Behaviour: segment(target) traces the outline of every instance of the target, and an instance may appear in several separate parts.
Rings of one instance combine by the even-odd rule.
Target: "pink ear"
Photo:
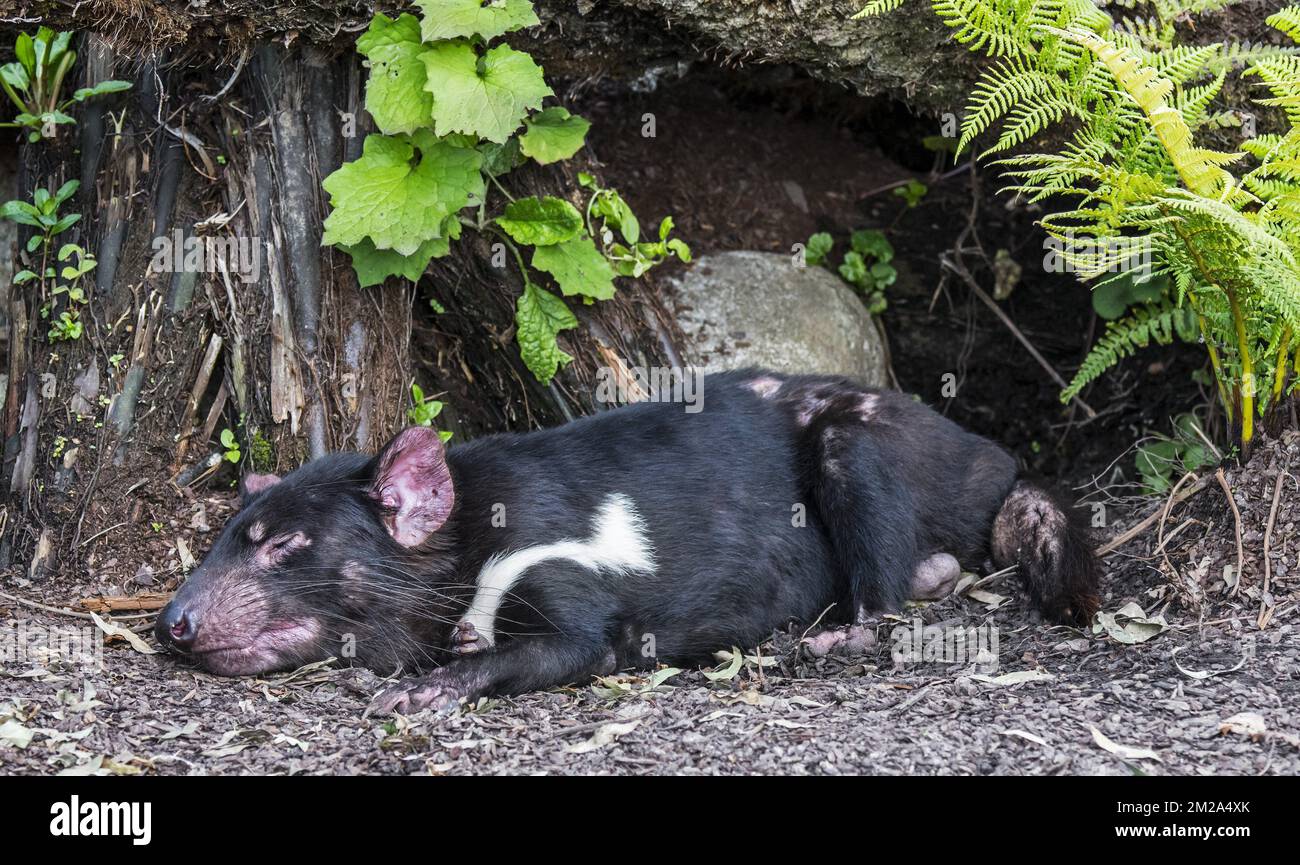
[[[247,503],[249,499],[280,482],[281,478],[277,475],[265,473],[254,473],[243,476],[240,486],[240,496],[241,504]]]
[[[427,427],[410,427],[398,434],[381,452],[370,493],[385,510],[384,520],[389,532],[398,543],[409,548],[420,544],[445,523],[451,512],[454,498],[451,476],[445,460],[443,444],[436,431]]]

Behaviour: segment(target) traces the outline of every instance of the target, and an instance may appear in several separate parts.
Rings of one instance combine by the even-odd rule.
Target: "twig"
[[[1196,477],[1194,473],[1189,471],[1174,485],[1168,498],[1159,521],[1157,536],[1157,550],[1172,575],[1176,572],[1165,551],[1165,541],[1164,528],[1173,505],[1173,498],[1188,479]]]
[[[906,186],[916,179],[910,177],[870,190],[858,198],[859,202],[883,193]],[[972,163],[966,162],[942,174],[937,175],[932,172],[926,178],[930,186],[950,178],[970,169]]]
[[[978,299],[990,309],[1026,349],[1035,360],[1062,390],[1068,388],[1068,384],[1042,355],[991,296],[982,289],[962,262],[954,262],[945,255],[942,260],[943,265],[956,274],[968,286]],[[1073,396],[1070,400],[1080,407],[1088,418],[1096,418],[1097,412],[1077,396]]]
[[[93,618],[90,613],[78,612],[63,608],[57,608],[19,597],[0,592],[0,597],[13,602],[54,614],[90,620]],[[117,619],[132,619],[152,617],[156,613],[143,613],[141,614],[113,617]]]
[[[1272,536],[1279,504],[1281,488],[1286,474],[1285,470],[1279,469],[1275,485],[1271,506],[1263,540],[1264,580],[1261,595],[1261,604],[1260,611],[1257,621],[1257,626],[1261,631],[1267,626],[1270,616],[1266,615],[1269,606],[1268,601],[1271,584],[1271,564],[1269,556]]]
[[[1234,519],[1237,556],[1237,565],[1236,578],[1232,593],[1234,598],[1240,589],[1243,576],[1244,553],[1243,549],[1241,516],[1222,468],[1216,471],[1215,477],[1226,497]]]
[[[78,548],[83,547],[91,543],[97,539],[117,529],[128,525],[128,522],[123,521],[111,526],[100,531],[76,545]]]
[[[1166,511],[1162,509],[1154,512],[1134,526],[1095,550],[1097,556],[1105,556],[1127,543],[1150,527]],[[1202,490],[1209,484],[1211,478],[1207,476],[1195,482],[1178,496],[1170,499],[1173,506],[1181,503]]]

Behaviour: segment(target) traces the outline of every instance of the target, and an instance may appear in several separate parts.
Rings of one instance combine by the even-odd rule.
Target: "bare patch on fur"
[[[864,423],[870,423],[874,419],[879,407],[879,396],[874,394],[864,394],[861,398],[857,407],[857,413],[860,419]]]
[[[809,396],[802,400],[798,407],[796,417],[798,424],[803,427],[809,426],[813,421],[828,406],[828,400],[818,396]]]
[[[773,399],[784,383],[780,380],[770,376],[763,376],[747,383],[746,386],[761,398],[766,399]]]

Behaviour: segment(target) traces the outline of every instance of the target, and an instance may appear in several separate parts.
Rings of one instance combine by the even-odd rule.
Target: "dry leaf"
[[[99,629],[106,635],[110,637],[119,637],[125,640],[138,652],[145,654],[157,654],[158,651],[149,646],[143,639],[133,632],[126,628],[108,623],[92,611],[89,615]]]
[[[971,679],[997,687],[1002,687],[1029,682],[1050,680],[1054,678],[1053,674],[1041,669],[1033,669],[1013,672],[994,677],[982,674],[972,675]]]
[[[640,719],[621,723],[613,723],[605,724],[598,728],[590,739],[566,748],[567,753],[576,754],[582,754],[601,749],[628,733],[641,724]]]
[[[1266,736],[1267,732],[1266,722],[1260,714],[1252,712],[1242,712],[1234,715],[1221,722],[1219,729],[1220,734],[1235,733],[1249,737],[1253,741],[1258,742]]]
[[[1042,738],[1029,732],[1017,729],[1009,729],[1001,731],[1002,735],[1018,737],[1045,747],[1050,747],[1048,742]]]
[[[34,733],[30,728],[11,718],[0,725],[0,745],[12,747],[19,749],[25,749],[32,740]]]
[[[1162,763],[1162,758],[1152,750],[1121,745],[1108,738],[1095,727],[1090,725],[1092,735],[1097,744],[1105,750],[1124,759],[1150,759]]]
[[[1148,618],[1141,606],[1131,601],[1115,613],[1098,612],[1093,627],[1093,633],[1106,632],[1112,639],[1125,644],[1134,644],[1147,641],[1166,631],[1169,627],[1163,616]]]

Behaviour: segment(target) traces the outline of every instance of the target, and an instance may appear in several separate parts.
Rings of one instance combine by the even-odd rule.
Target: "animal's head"
[[[191,575],[157,619],[155,634],[162,646],[184,654],[211,673],[238,675],[286,669],[333,656],[388,672],[417,662],[440,614],[436,586],[451,565],[447,538],[439,533],[450,516],[455,498],[442,444],[435,430],[416,426],[400,433],[375,457],[342,453],[315,460],[282,478],[263,474],[248,475],[241,488],[242,509],[225,527],[200,567]]]

